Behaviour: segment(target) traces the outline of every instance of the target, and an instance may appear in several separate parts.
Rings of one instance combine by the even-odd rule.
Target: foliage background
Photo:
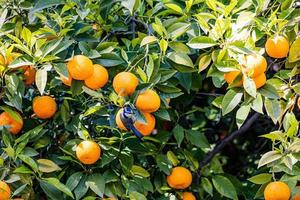
[[[189,189],[200,199],[261,199],[263,188],[273,178],[287,181],[295,194],[295,188],[300,172],[297,162],[299,157],[298,121],[295,115],[300,115],[295,105],[300,92],[299,75],[300,46],[299,31],[300,12],[298,3],[293,0],[234,0],[230,1],[204,0],[123,0],[89,0],[85,1],[73,0],[39,0],[1,1],[0,29],[1,55],[9,55],[12,51],[23,54],[8,66],[0,66],[1,78],[1,106],[3,110],[20,112],[25,121],[22,135],[15,137],[2,128],[1,143],[1,178],[10,184],[16,197],[27,199],[96,199],[100,197],[116,196],[120,199],[180,199],[181,191],[175,191],[167,186],[166,177],[173,165],[185,166],[193,172],[193,184]],[[121,99],[113,92],[111,81],[115,74],[125,70],[135,73],[140,79],[139,91],[150,86],[158,91],[163,103],[159,111],[155,113],[157,133],[141,142],[130,133],[121,133],[116,127],[114,120],[115,112],[126,102],[134,103],[135,95],[129,99]],[[83,54],[109,69],[110,81],[106,87],[98,91],[89,90],[79,81],[73,81],[71,88],[61,84],[60,75],[67,76],[66,60],[76,54]],[[267,84],[257,91],[251,79],[243,88],[233,88],[224,84],[224,73],[236,69],[243,56],[259,52],[268,58]],[[84,166],[77,161],[74,152],[75,145],[85,139],[93,139],[99,143],[103,151],[102,159],[93,166]],[[32,116],[32,99],[42,94],[54,96],[60,108],[52,120],[40,120]],[[284,35],[292,45],[288,58],[278,60],[267,57],[264,53],[264,45],[267,38],[277,34]],[[35,86],[24,86],[22,79],[22,72],[16,68],[32,64],[37,70]],[[245,135],[238,139],[224,140],[233,133]],[[221,154],[213,149],[220,144],[226,145]],[[247,129],[238,129],[245,123],[249,123],[248,114],[252,120]],[[171,97],[170,105],[165,101]],[[213,155],[211,160],[206,156]],[[257,170],[257,165],[263,166]]]

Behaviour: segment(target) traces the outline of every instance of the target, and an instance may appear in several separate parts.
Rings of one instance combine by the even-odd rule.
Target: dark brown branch
[[[213,159],[215,155],[219,153],[226,145],[227,144],[235,138],[245,133],[259,117],[259,113],[256,113],[252,115],[241,128],[235,131],[228,136],[224,139],[217,145],[215,147],[212,151],[208,152],[208,153],[205,158],[204,158],[200,164],[201,168],[207,165]]]

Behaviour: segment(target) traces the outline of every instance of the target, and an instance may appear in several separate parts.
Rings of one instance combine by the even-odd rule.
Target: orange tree
[[[0,101],[1,105],[0,126],[0,178],[0,199],[82,199],[86,200],[103,199],[157,200],[178,199],[190,200],[197,199],[280,199],[299,198],[298,180],[300,175],[299,160],[300,143],[298,127],[300,86],[299,79],[300,49],[299,25],[300,17],[299,2],[292,0],[230,0],[122,0],[0,0],[0,74],[1,78]]]

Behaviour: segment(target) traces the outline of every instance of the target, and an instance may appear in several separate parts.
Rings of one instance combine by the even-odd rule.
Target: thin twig
[[[246,132],[258,118],[260,114],[258,113],[254,113],[241,128],[235,131],[228,136],[224,139],[217,145],[215,147],[212,151],[208,152],[208,153],[205,158],[204,158],[200,164],[201,168],[207,165],[213,159],[215,155],[219,153],[226,145],[227,144],[234,139],[239,136]]]

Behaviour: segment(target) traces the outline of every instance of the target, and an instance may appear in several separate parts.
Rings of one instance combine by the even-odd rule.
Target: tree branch
[[[235,138],[241,135],[247,131],[258,118],[259,117],[259,113],[254,113],[241,128],[235,131],[228,136],[224,139],[217,145],[215,147],[212,151],[208,152],[206,156],[202,161],[200,164],[200,166],[201,168],[207,165],[214,157],[217,154],[226,146],[226,144],[233,140]]]

